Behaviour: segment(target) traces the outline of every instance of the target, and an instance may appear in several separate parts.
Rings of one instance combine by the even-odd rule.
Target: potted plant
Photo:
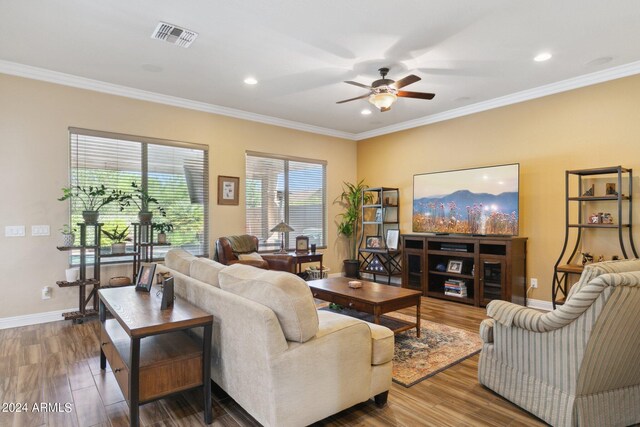
[[[120,205],[120,210],[122,211],[127,207],[131,206],[132,204],[137,207],[139,211],[138,216],[140,223],[144,224],[148,224],[151,222],[153,214],[149,209],[150,205],[153,204],[157,205],[157,209],[164,218],[166,215],[165,209],[161,206],[156,198],[150,196],[146,190],[138,185],[133,181],[130,187],[134,188],[132,192],[114,191],[114,194]]]
[[[74,246],[75,240],[75,233],[76,229],[71,227],[69,224],[65,224],[58,230],[62,233],[63,239],[62,247],[70,247]]]
[[[362,180],[356,184],[344,182],[342,194],[335,201],[343,206],[345,211],[337,216],[341,218],[338,224],[338,234],[343,236],[348,239],[350,251],[350,259],[343,260],[346,277],[358,278],[359,263],[357,257],[357,228],[361,213],[362,198],[362,191],[368,187]],[[371,195],[365,193],[365,203],[370,203]]]
[[[163,244],[167,243],[167,238],[166,233],[168,232],[172,232],[174,228],[174,226],[170,223],[154,223],[153,225],[153,229],[157,231],[158,231],[157,239],[158,243]]]
[[[132,240],[128,236],[129,227],[127,226],[124,230],[120,231],[118,229],[118,224],[110,231],[103,229],[102,233],[110,239],[112,243],[111,244],[112,254],[122,254],[126,253],[126,241]]]
[[[83,205],[84,209],[82,214],[86,224],[95,224],[98,222],[99,214],[99,210],[106,205],[117,200],[116,196],[113,192],[109,193],[109,191],[105,185],[93,186],[85,187],[77,185],[77,186],[62,188],[63,196],[57,199],[63,201],[74,197],[79,199]]]

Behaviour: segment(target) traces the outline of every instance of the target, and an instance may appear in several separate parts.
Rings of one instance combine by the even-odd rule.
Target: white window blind
[[[206,147],[199,145],[80,129],[70,128],[70,152],[71,156],[70,179],[71,186],[98,186],[103,184],[109,189],[132,191],[132,182],[146,189],[151,197],[155,197],[166,212],[166,217],[162,217],[153,203],[148,209],[154,213],[153,223],[168,222],[174,224],[174,231],[168,234],[171,247],[158,247],[154,249],[154,257],[161,257],[172,247],[182,247],[196,255],[208,256],[208,159]],[[112,230],[116,225],[120,231],[129,226],[129,231],[132,237],[133,229],[130,224],[138,221],[138,208],[133,205],[121,212],[117,203],[111,203],[100,210],[100,222],[104,224],[103,229]],[[72,197],[71,224],[82,222],[83,205],[78,199]],[[103,234],[102,239],[103,246],[112,243]]]
[[[281,233],[269,232],[278,223],[283,220],[296,231],[285,234],[285,248],[295,248],[295,238],[300,235],[309,236],[310,244],[314,243],[319,247],[326,247],[326,162],[265,154],[261,153],[246,152],[246,233],[260,238],[260,249],[267,250],[280,248]]]

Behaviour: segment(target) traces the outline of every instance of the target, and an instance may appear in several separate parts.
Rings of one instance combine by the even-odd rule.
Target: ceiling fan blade
[[[362,99],[366,98],[370,96],[369,94],[366,94],[361,96],[353,98],[340,101],[336,102],[338,104],[344,103],[360,99]]]
[[[352,81],[345,81],[343,82],[349,84],[364,88],[370,90],[371,90],[371,87],[367,85]]]
[[[412,74],[401,79],[390,85],[396,89],[399,89],[406,86],[421,80],[421,78],[417,76]]]
[[[398,97],[405,97],[412,98],[425,99],[429,100],[434,98],[435,94],[431,93],[414,92],[408,91],[398,91],[397,94]]]

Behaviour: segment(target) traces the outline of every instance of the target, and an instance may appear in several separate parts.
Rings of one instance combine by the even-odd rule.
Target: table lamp
[[[277,232],[281,233],[281,248],[279,252],[277,253],[287,253],[287,252],[284,247],[284,235],[286,232],[290,232],[294,231],[294,229],[283,221],[279,223],[269,231],[273,232]]]

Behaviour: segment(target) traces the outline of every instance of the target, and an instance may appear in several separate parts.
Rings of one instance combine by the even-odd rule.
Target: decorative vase
[[[343,262],[344,264],[345,276],[351,278],[359,278],[359,262],[356,260],[344,260]]]
[[[125,254],[126,252],[126,243],[122,242],[118,242],[120,243],[112,243],[111,247],[112,251],[112,254]]]
[[[66,281],[71,283],[77,281],[79,278],[79,269],[77,268],[70,268],[65,270]]]
[[[67,234],[63,234],[63,242],[62,246],[67,247],[71,247],[74,245],[75,241],[75,234],[73,233],[69,233]]]
[[[138,213],[138,217],[141,224],[150,224],[153,216],[153,213],[148,211],[141,211]]]
[[[97,224],[99,217],[99,212],[97,211],[85,210],[82,214],[84,220],[86,224],[88,224],[92,225]]]
[[[167,241],[167,237],[166,233],[158,233],[157,238],[158,243],[163,244],[165,244]]]

